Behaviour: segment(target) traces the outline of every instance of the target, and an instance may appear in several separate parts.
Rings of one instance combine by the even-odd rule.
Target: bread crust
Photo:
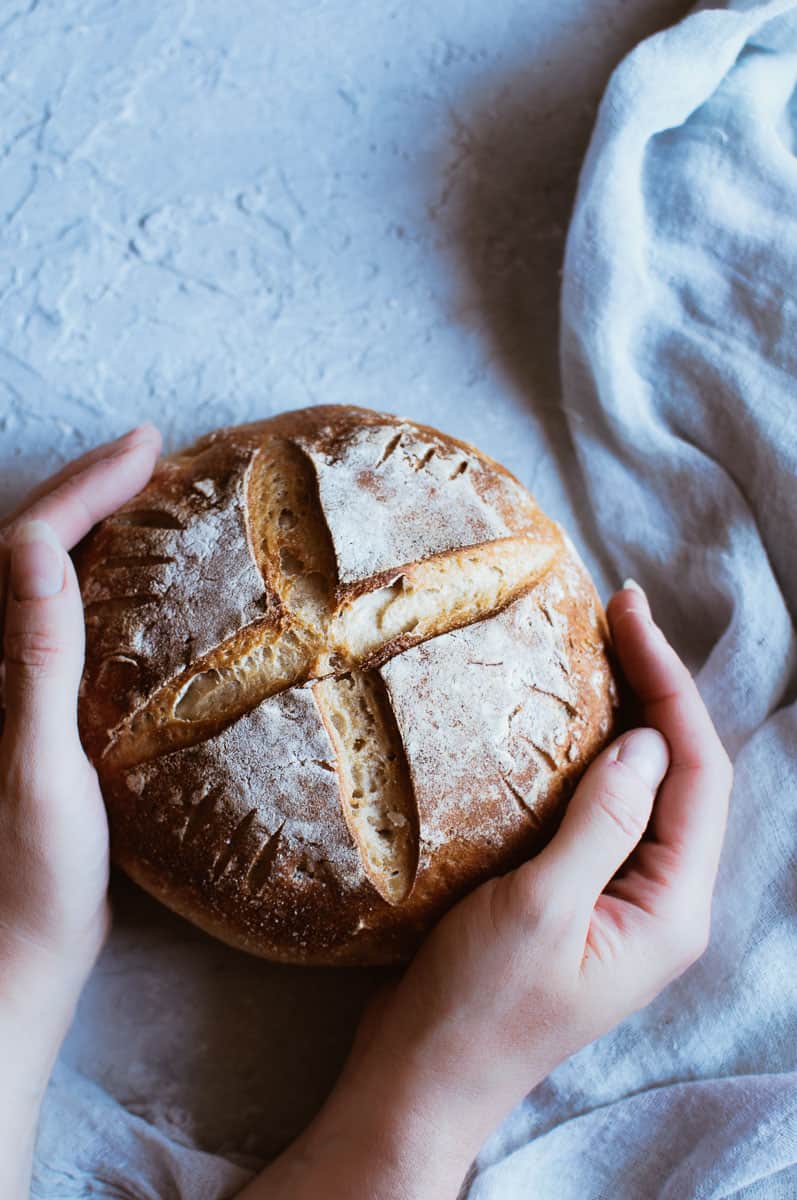
[[[114,860],[167,906],[233,946],[277,961],[313,964],[379,963],[405,960],[434,921],[461,895],[539,850],[553,831],[580,773],[614,733],[617,701],[605,618],[591,582],[569,541],[510,472],[468,444],[400,418],[351,407],[321,406],[214,432],[161,463],[144,491],[90,534],[78,550],[77,567],[87,611],[87,654],[79,708],[81,735],[98,772],[109,812]]]

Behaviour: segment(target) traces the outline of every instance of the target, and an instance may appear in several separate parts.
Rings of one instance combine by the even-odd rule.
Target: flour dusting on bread
[[[109,811],[114,857],[142,886],[209,932],[251,952],[291,963],[367,963],[405,959],[428,928],[462,893],[538,851],[550,834],[582,770],[613,734],[617,702],[601,605],[572,545],[513,476],[474,448],[420,425],[359,409],[319,407],[213,433],[160,465],[145,491],[88,536],[77,557],[87,616],[87,658],[80,703],[81,733],[98,770]]]

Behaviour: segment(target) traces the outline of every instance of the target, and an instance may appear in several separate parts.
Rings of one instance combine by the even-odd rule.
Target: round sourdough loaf
[[[579,775],[614,732],[616,699],[603,612],[590,580],[569,541],[512,475],[473,447],[406,420],[349,407],[317,407],[214,433],[160,463],[147,489],[89,535],[76,556],[86,610],[87,654],[80,703],[81,736],[98,771],[108,807],[114,858],[134,880],[171,908],[231,945],[274,959],[299,963],[374,963],[401,960],[459,895],[539,850],[550,835]]]

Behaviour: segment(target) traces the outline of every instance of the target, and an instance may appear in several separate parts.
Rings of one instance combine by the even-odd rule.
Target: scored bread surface
[[[217,432],[161,463],[146,490],[90,534],[77,557],[87,619],[87,656],[80,705],[81,735],[101,777],[117,862],[156,896],[215,935],[258,954],[293,962],[379,962],[405,958],[434,919],[461,894],[543,846],[579,774],[612,733],[616,702],[602,609],[572,546],[510,473],[471,447],[405,420],[352,408],[319,407]]]

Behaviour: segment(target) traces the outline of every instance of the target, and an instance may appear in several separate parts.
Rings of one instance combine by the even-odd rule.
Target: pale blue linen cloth
[[[518,1108],[483,1149],[469,1193],[471,1200],[681,1200],[743,1196],[776,1200],[797,1197],[797,720],[793,615],[797,608],[797,165],[797,0],[701,11],[638,47],[616,71],[604,98],[582,178],[568,243],[563,283],[562,355],[564,402],[608,560],[618,578],[631,573],[647,587],[664,626],[690,662],[735,761],[737,781],[716,900],[712,945],[703,959],[647,1009],[561,1067]],[[248,1175],[236,1166],[178,1145],[113,1103],[100,1089],[59,1068],[48,1095],[38,1147],[34,1195],[41,1200],[89,1196],[211,1200],[232,1195]]]
[[[603,544],[618,576],[632,574],[648,588],[661,621],[692,667],[736,765],[736,781],[708,954],[649,1008],[556,1071],[486,1146],[471,1200],[526,1196],[554,1200],[626,1200],[797,1196],[797,722],[793,615],[797,610],[797,128],[797,4],[781,2],[702,11],[638,47],[615,72],[601,106],[570,227],[563,280],[561,353],[565,402]]]

